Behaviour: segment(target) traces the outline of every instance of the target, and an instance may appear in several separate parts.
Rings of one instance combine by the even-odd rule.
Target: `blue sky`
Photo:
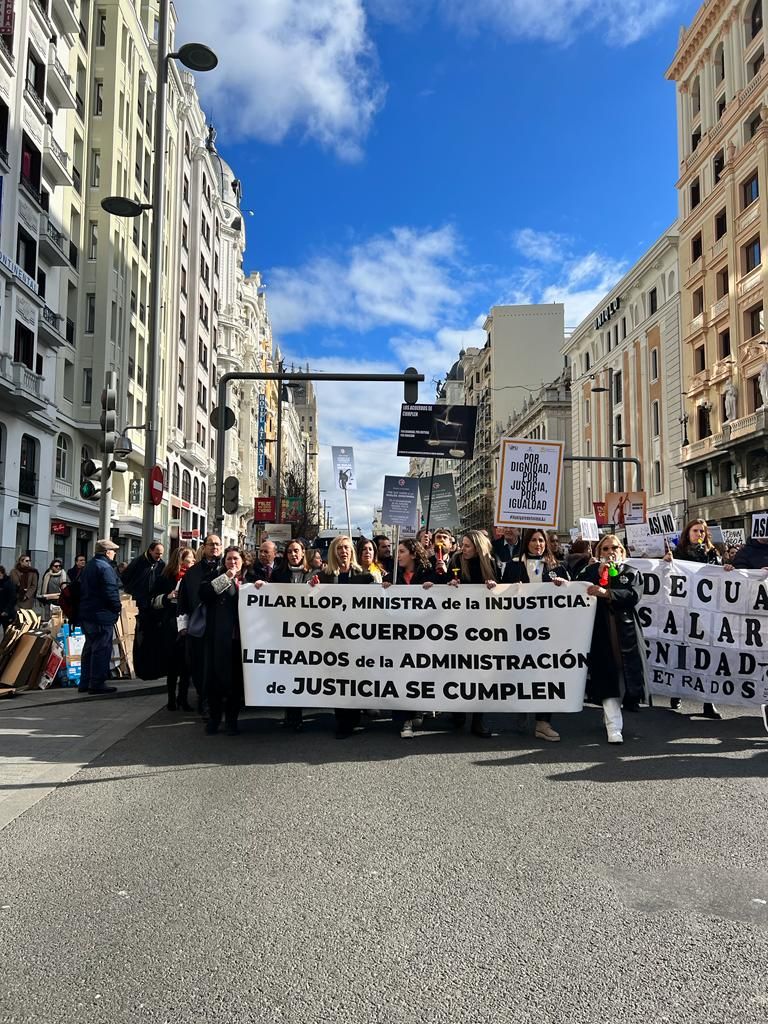
[[[564,301],[567,326],[575,326],[675,218],[677,162],[674,87],[663,78],[676,48],[679,26],[691,23],[699,4],[674,0],[392,0],[231,0],[210,30],[205,0],[177,0],[181,36],[206,38],[220,54],[220,69],[198,81],[205,105],[217,126],[219,149],[243,181],[248,239],[245,268],[264,274],[274,335],[286,357],[322,370],[399,372],[412,363],[428,377],[420,393],[427,400],[462,346],[483,341],[477,325],[494,302]],[[341,494],[332,490],[328,444],[352,444],[356,451],[359,487],[352,500],[353,522],[368,530],[385,473],[404,473],[408,464],[394,455],[400,387],[368,384],[320,387],[321,477],[338,524],[343,520]],[[540,384],[532,361],[525,384]]]

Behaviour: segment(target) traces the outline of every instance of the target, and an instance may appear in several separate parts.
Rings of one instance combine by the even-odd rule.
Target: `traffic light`
[[[409,379],[404,381],[404,403],[410,405],[418,404],[418,397],[419,383],[417,379]],[[404,376],[409,377],[418,377],[418,371],[412,367],[408,367],[404,372]]]
[[[98,500],[101,492],[101,480],[103,464],[100,460],[88,459],[82,463],[81,472],[82,479],[80,486],[80,493],[81,497],[87,500]]]
[[[225,513],[230,514],[236,514],[239,507],[239,479],[234,476],[230,476],[225,479],[223,487],[223,504]]]
[[[115,388],[109,385],[113,382],[108,380],[108,384],[102,392],[101,397],[102,410],[100,420],[101,427],[104,433],[103,449],[105,453],[111,453],[115,450],[115,446],[118,436],[116,428],[117,423],[116,404],[117,394]]]

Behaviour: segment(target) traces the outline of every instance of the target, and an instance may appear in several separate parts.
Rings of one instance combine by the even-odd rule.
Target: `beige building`
[[[641,464],[643,489],[647,492],[649,510],[672,507],[680,523],[685,516],[685,486],[676,458],[683,438],[682,422],[678,232],[673,227],[634,265],[566,340],[562,350],[570,367],[572,399],[571,455],[583,458],[637,457]],[[593,502],[602,501],[610,490],[637,490],[635,466],[599,462],[573,463],[573,520],[593,515]]]
[[[765,271],[762,256],[762,239],[768,237],[768,127],[765,11],[763,0],[735,3],[730,0],[710,0],[701,7],[692,24],[681,32],[678,48],[666,77],[676,82],[680,176],[677,185],[679,193],[683,360],[686,424],[680,461],[686,476],[689,513],[720,521],[727,526],[742,526],[751,511],[764,509],[768,500],[768,409],[768,350],[764,324]]]
[[[558,376],[562,368],[561,350],[564,334],[564,308],[562,304],[493,307],[484,323],[487,339],[482,349],[474,347],[467,349],[460,361],[466,404],[478,405],[474,459],[460,462],[456,472],[458,509],[464,528],[488,528],[492,521],[495,486],[495,446],[499,434],[510,418],[517,416],[522,409],[526,396]]]

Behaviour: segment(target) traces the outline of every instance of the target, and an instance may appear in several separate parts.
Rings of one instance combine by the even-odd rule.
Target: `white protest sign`
[[[577,540],[580,535],[580,531],[578,527],[572,527],[569,529],[570,537],[572,542]]]
[[[745,536],[745,531],[740,528],[735,528],[731,529],[723,529],[724,544],[728,547],[740,547],[744,545],[746,541]]]
[[[593,541],[597,541],[601,538],[596,518],[592,517],[583,518],[579,517],[579,532],[583,540]]]
[[[679,560],[672,562],[632,559],[629,563],[641,572],[642,593],[637,613],[645,640],[651,693],[715,703],[747,705],[757,709],[768,700],[768,582],[763,571],[726,571],[720,567]]]
[[[512,526],[533,528],[556,527],[562,474],[563,444],[558,441],[533,441],[526,439],[505,439],[501,441],[494,523],[497,527]]]
[[[336,483],[336,488],[343,490],[352,490],[357,488],[355,472],[354,452],[351,447],[332,446],[332,455],[333,473]]]
[[[671,536],[677,532],[676,520],[671,508],[667,508],[648,514],[648,527],[651,535]]]
[[[752,539],[764,539],[768,538],[768,512],[761,512],[752,514],[752,530],[751,535]]]
[[[499,585],[491,593],[484,586],[436,587],[429,590],[406,586],[322,585],[314,587],[269,583],[258,589],[251,584],[240,587],[239,609],[246,704],[253,706],[410,709],[426,711],[574,712],[582,709],[596,599],[586,596],[587,585],[574,582],[560,588],[547,583]]]
[[[646,558],[663,557],[666,552],[665,539],[663,535],[655,535],[651,534],[648,524],[644,523],[637,525],[627,525],[625,529],[628,549],[632,556]]]

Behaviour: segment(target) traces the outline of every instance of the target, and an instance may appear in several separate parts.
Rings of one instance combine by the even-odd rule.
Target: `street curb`
[[[165,701],[157,687],[154,693],[131,699],[129,707],[115,720],[105,723],[83,738],[72,743],[66,761],[41,763],[38,771],[33,773],[32,782],[26,787],[22,785],[18,791],[3,797],[0,784],[0,831],[26,811],[45,798],[59,786],[70,779],[95,759],[161,709]],[[122,696],[112,699],[121,701]]]

